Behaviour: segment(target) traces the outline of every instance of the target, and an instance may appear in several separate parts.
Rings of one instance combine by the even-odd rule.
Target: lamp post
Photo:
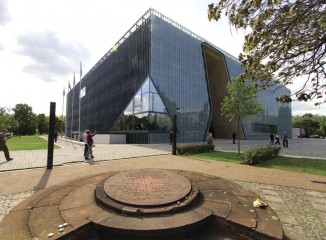
[[[176,128],[177,115],[175,114],[173,115],[172,116],[173,131],[172,140],[173,140],[172,143],[172,155],[176,155],[176,132],[177,126]]]
[[[180,114],[180,108],[176,108],[176,111],[174,115],[172,115],[173,132],[172,137],[173,142],[172,143],[172,155],[176,155],[176,151],[177,137],[177,115],[178,111]]]

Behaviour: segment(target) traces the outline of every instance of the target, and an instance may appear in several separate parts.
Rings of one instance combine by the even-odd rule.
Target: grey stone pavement
[[[273,181],[267,183],[263,183],[252,181],[244,181],[236,176],[232,176],[233,181],[256,193],[269,204],[276,212],[282,223],[285,235],[287,239],[309,239],[326,240],[326,177],[320,177],[318,182],[320,191],[307,187],[303,188],[299,187],[288,186],[286,184],[273,184]],[[94,149],[95,161],[85,161],[83,157],[83,144],[72,141],[59,139],[57,143],[60,148],[54,150],[54,167],[76,165],[91,164],[89,162],[119,164],[125,162],[124,167],[134,167],[139,159],[139,166],[150,164],[150,162],[141,163],[142,157],[155,156],[162,156],[162,159],[166,158],[171,158],[171,145],[164,144],[142,145],[130,145],[120,144],[112,145],[96,144]],[[4,161],[3,153],[0,153],[0,174],[10,174],[19,171],[35,171],[35,169],[45,168],[47,164],[47,150],[35,150],[31,151],[12,151],[11,155],[15,160],[8,162]],[[289,139],[289,148],[282,148],[281,155],[287,155],[311,158],[320,158],[320,162],[326,160],[326,140],[318,139]],[[38,190],[29,190],[7,193],[4,191],[0,191],[0,220],[17,204],[30,196]],[[206,164],[218,164],[211,161],[182,158],[180,161],[187,161],[184,167],[180,164],[180,168],[189,169],[189,162],[195,170],[206,172],[210,174],[209,170],[205,169]],[[232,144],[231,139],[214,139],[215,149],[225,151],[237,151],[237,144]],[[269,140],[260,140],[258,141],[241,141],[241,151],[249,148],[266,146]],[[168,167],[174,167],[174,165],[167,161]],[[163,162],[158,167],[165,166]],[[0,182],[0,190],[5,189],[1,187]]]

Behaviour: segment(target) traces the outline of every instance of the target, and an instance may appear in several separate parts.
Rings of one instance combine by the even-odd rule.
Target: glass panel
[[[158,112],[166,112],[165,107],[159,95],[157,94],[153,94],[152,97],[153,97],[152,102],[153,100],[153,111]]]
[[[137,93],[134,98],[134,106],[140,106],[141,104],[141,92],[140,91],[138,92]]]
[[[150,110],[149,107],[150,100],[149,99],[149,95],[150,93],[148,92],[142,95],[142,111],[144,112],[148,112]]]
[[[140,113],[141,111],[141,106],[136,106],[135,105],[134,110],[135,115],[136,113]]]
[[[121,131],[125,130],[125,116],[122,116],[119,121],[115,126],[113,130],[114,131]]]
[[[149,116],[149,130],[156,130],[156,113],[150,113]]]
[[[157,127],[157,130],[160,131],[169,132],[172,128],[172,122],[170,118],[167,114],[163,114],[157,113],[156,123]]]
[[[158,93],[152,81],[150,79],[150,84],[149,87],[150,85],[149,89],[151,91],[149,92]]]
[[[148,130],[148,114],[136,114],[134,117],[134,130]]]
[[[133,130],[133,115],[126,115],[125,118],[125,130]]]
[[[129,104],[124,112],[124,115],[129,115],[133,114],[133,99]]]
[[[149,78],[147,78],[142,87],[142,92],[143,94],[149,92],[149,87],[150,89],[149,84],[150,86]]]

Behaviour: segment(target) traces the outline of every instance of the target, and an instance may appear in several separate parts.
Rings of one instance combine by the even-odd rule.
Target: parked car
[[[319,138],[319,135],[315,134],[313,134],[309,136],[311,137],[309,138]]]

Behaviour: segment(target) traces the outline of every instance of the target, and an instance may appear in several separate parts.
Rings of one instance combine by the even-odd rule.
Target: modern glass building
[[[177,142],[197,142],[204,141],[207,130],[212,131],[215,138],[231,138],[232,133],[237,129],[237,123],[228,121],[220,112],[220,105],[226,93],[226,86],[232,77],[238,76],[242,71],[240,62],[234,57],[154,10],[150,8],[127,32],[74,87],[67,95],[67,122],[66,133],[67,137],[73,137],[74,133],[82,132],[86,129],[96,129],[99,135],[117,134],[126,136],[126,143],[164,143],[169,142],[169,134],[172,128],[172,119],[176,114],[177,124]],[[274,100],[278,95],[291,94],[286,88],[282,90],[261,92],[258,96],[265,108],[265,113],[241,120],[241,138],[246,139],[268,138],[270,133],[280,133],[286,131],[291,138],[291,104],[279,104]]]

